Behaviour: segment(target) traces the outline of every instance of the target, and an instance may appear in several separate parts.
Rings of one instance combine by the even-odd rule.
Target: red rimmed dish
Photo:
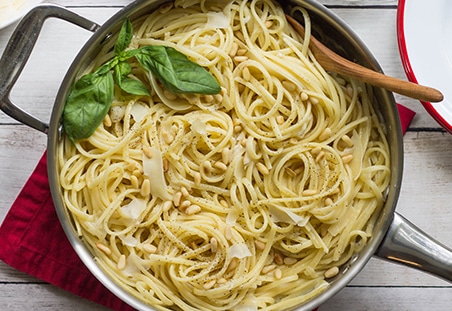
[[[431,86],[441,90],[444,95],[444,101],[437,103],[421,102],[429,114],[444,128],[452,134],[452,89],[450,86],[452,79],[452,42],[450,39],[452,36],[452,21],[448,15],[452,8],[452,2],[444,0],[436,0],[429,2],[428,9],[425,9],[425,3],[420,0],[399,0],[397,15],[397,33],[400,56],[408,79],[413,82]]]

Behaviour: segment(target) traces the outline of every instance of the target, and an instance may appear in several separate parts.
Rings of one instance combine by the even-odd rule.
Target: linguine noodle
[[[362,83],[326,73],[309,51],[310,18],[303,8],[294,8],[303,15],[306,32],[304,41],[287,23],[282,9],[271,0],[233,1],[220,8],[214,2],[177,0],[134,22],[135,32],[131,48],[147,45],[164,45],[173,47],[211,72],[223,88],[218,95],[173,95],[131,59],[133,76],[149,84],[153,97],[130,96],[116,89],[112,108],[102,124],[90,138],[72,143],[67,137],[59,147],[60,178],[65,202],[80,236],[91,246],[99,264],[111,278],[133,295],[161,310],[284,310],[299,305],[324,291],[341,266],[363,248],[373,231],[373,225],[383,203],[390,176],[388,147],[383,129],[371,104],[371,95]],[[107,47],[92,66],[96,68],[112,56]]]

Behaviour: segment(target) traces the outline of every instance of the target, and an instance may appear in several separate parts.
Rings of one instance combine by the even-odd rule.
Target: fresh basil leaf
[[[127,60],[133,57],[134,57],[141,52],[140,49],[132,49],[123,52],[118,56],[118,60],[122,62]]]
[[[108,112],[113,101],[114,85],[113,75],[109,72],[100,75],[97,71],[93,73],[85,75],[76,82],[67,99],[63,114],[63,123],[64,129],[69,138],[73,141],[90,137],[101,123]]]
[[[150,93],[148,89],[141,81],[127,77],[131,72],[131,67],[129,63],[125,62],[121,62],[116,66],[114,68],[114,80],[117,85],[124,91],[129,94],[133,95],[144,96],[150,96]]]
[[[150,96],[150,93],[148,89],[141,81],[130,78],[123,78],[118,85],[119,85],[121,89],[127,93],[132,95],[145,96]]]
[[[133,37],[133,28],[132,24],[128,18],[124,21],[124,22],[122,26],[116,43],[115,42],[114,52],[117,56],[124,52],[129,45]]]
[[[123,78],[128,76],[131,72],[131,65],[127,62],[119,62],[114,68],[114,75],[115,83],[119,85],[120,83]]]
[[[171,93],[177,93],[216,94],[220,92],[221,88],[215,78],[205,69],[201,66],[191,61],[183,54],[171,47],[161,46],[147,46],[140,48],[140,53],[135,56],[142,66],[153,74]]]

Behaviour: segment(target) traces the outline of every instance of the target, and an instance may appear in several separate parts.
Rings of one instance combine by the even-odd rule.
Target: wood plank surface
[[[434,237],[451,247],[452,235],[451,181],[452,173],[452,135],[445,133],[425,111],[418,101],[396,95],[398,102],[414,110],[417,114],[404,138],[405,163],[402,187],[396,210]],[[401,310],[452,310],[452,284],[430,275],[373,257],[359,275],[346,288],[320,307],[320,311],[366,310],[370,311]],[[75,56],[91,34],[68,23],[52,19],[46,23],[33,54],[13,92],[13,100],[22,108],[44,121],[48,122],[55,95],[67,69]],[[385,73],[404,79],[405,75],[398,52],[396,26],[397,0],[321,0],[336,14],[343,19],[355,30],[377,59]],[[22,125],[0,112],[0,222],[5,218],[9,208],[20,191],[45,150],[47,141],[46,135]],[[14,269],[0,261],[0,310],[12,311],[25,310],[106,310],[106,308],[80,298]],[[50,2],[63,5],[101,24],[125,5],[129,4],[131,0],[54,0]],[[2,53],[15,25],[0,31],[0,54]]]

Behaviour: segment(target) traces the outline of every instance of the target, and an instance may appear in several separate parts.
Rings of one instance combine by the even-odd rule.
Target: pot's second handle
[[[385,238],[381,244],[375,255],[382,258],[409,266],[435,275],[448,281],[452,281],[452,250],[441,244],[425,233],[399,214],[395,213],[394,218]]]
[[[38,38],[41,29],[46,19],[50,17],[54,17],[68,21],[81,27],[94,32],[101,26],[63,7],[51,4],[41,4],[32,9],[20,22],[13,33],[6,47],[0,60],[0,109],[7,114],[18,121],[47,134],[48,128],[48,124],[41,121],[30,115],[16,106],[10,99],[10,93],[14,85],[21,73],[29,57]]]

